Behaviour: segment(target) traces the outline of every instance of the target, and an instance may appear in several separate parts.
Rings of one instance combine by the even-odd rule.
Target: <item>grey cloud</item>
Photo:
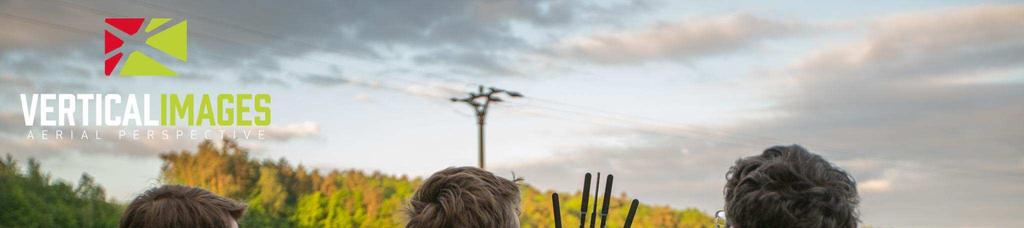
[[[778,109],[793,115],[783,120],[791,121],[795,128],[821,128],[834,129],[830,134],[852,139],[862,145],[868,143],[891,144],[893,138],[905,138],[900,148],[937,155],[995,159],[1006,156],[1007,150],[1024,148],[1024,144],[1016,140],[1024,136],[1024,124],[1010,124],[1024,112],[1024,106],[1017,101],[1024,98],[1024,84],[1017,82],[982,82],[946,83],[936,79],[973,77],[980,67],[969,60],[979,58],[1000,64],[981,66],[998,78],[1014,77],[1014,71],[1024,70],[1024,59],[1018,54],[1008,54],[1002,48],[1024,48],[1019,41],[1024,35],[1022,31],[1006,32],[1007,27],[1024,26],[1024,20],[1020,20],[1024,7],[1012,6],[984,6],[921,12],[894,16],[875,22],[875,28],[865,41],[825,51],[833,54],[828,59],[816,54],[801,60],[788,72],[796,82],[796,88],[778,97]],[[961,151],[979,149],[985,152],[966,154]],[[877,47],[892,47],[891,52]],[[930,149],[912,147],[921,144]],[[866,131],[863,126],[876,126]]]
[[[92,90],[99,88],[89,84],[89,80],[102,77],[102,72],[92,70],[76,62],[87,59],[81,51],[67,50],[62,51],[40,51],[6,52],[0,54],[0,76],[4,81],[17,82],[5,86],[11,87],[11,91],[64,89],[75,90],[87,89]],[[53,61],[52,55],[60,55],[62,59],[71,61]]]
[[[21,133],[17,129],[24,126],[24,120],[21,114],[13,112],[0,112],[0,133],[7,133],[16,135]]]
[[[312,74],[300,77],[300,81],[313,85],[322,86],[334,86],[341,85],[345,84],[349,82],[348,80],[342,77],[331,76],[327,75]]]
[[[347,84],[353,81],[343,76],[343,72],[341,70],[338,66],[331,66],[329,71],[325,74],[311,74],[299,76],[299,81],[309,84],[317,86],[335,86],[340,85]]]
[[[82,44],[84,40],[89,40],[88,31],[101,31],[100,23],[80,19],[80,14],[69,9],[58,7],[51,2],[12,0],[0,1],[0,19],[0,28],[5,32],[4,36],[0,36],[0,50],[6,52],[16,50],[32,49],[53,50],[57,51]]]
[[[756,44],[765,39],[787,36],[804,29],[808,26],[796,22],[767,18],[743,13],[723,16],[699,18],[686,18],[671,22],[663,22],[641,29],[597,34],[583,37],[571,37],[563,39],[552,47],[558,56],[600,63],[625,64],[658,61],[688,60],[711,55],[733,52]]]
[[[585,171],[605,171],[624,175],[615,181],[625,183],[630,179],[639,179],[631,192],[642,198],[652,198],[678,206],[698,206],[705,210],[714,210],[721,206],[721,188],[726,170],[734,159],[754,154],[771,145],[798,143],[849,170],[859,182],[863,199],[861,213],[866,224],[883,226],[974,227],[1023,226],[1024,221],[1011,212],[1024,210],[1019,196],[1024,193],[1024,169],[1020,169],[1024,140],[1024,83],[1014,79],[1024,67],[1019,49],[1023,11],[1016,5],[953,8],[897,15],[874,21],[864,40],[844,46],[834,46],[803,58],[791,67],[769,76],[788,82],[764,88],[771,91],[774,106],[763,111],[779,114],[769,119],[737,123],[731,127],[710,127],[725,134],[702,134],[677,133],[658,127],[640,126],[649,135],[622,134],[623,144],[569,148],[571,152],[518,165],[502,167],[498,170],[513,170],[539,183],[575,191],[579,184],[563,182],[576,179]],[[908,212],[907,205],[928,205]],[[981,74],[992,80],[975,80]]]
[[[0,71],[0,90],[8,92],[0,97],[0,105],[8,105],[11,107],[20,107],[20,100],[18,94],[23,93],[51,93],[62,91],[81,93],[104,91],[106,86],[90,83],[91,80],[103,77],[98,75],[91,79],[80,75],[73,76],[61,72],[81,72],[81,67],[68,64],[54,63],[48,66],[41,65],[35,66],[34,64],[38,59],[22,56],[22,59],[14,60],[6,55],[0,54],[0,69],[17,69],[10,72],[4,72]],[[51,77],[29,77],[25,74],[31,75],[35,73],[27,73],[23,74],[23,72],[42,72],[46,75],[56,75]],[[16,65],[20,65],[25,67],[13,67]]]
[[[81,49],[86,53],[100,52],[101,48],[101,31],[107,26],[101,22],[107,17],[127,17],[138,16],[184,18],[189,20],[191,58],[187,68],[194,69],[233,69],[246,68],[248,61],[275,62],[282,58],[299,57],[314,52],[324,52],[359,58],[379,59],[388,58],[396,48],[429,51],[441,48],[472,52],[482,50],[514,52],[526,46],[523,39],[512,33],[510,23],[523,23],[540,28],[565,26],[600,12],[611,12],[604,7],[580,1],[475,1],[453,0],[447,1],[334,1],[287,2],[263,0],[240,4],[228,2],[158,1],[29,1],[12,0],[0,2],[4,6],[0,11],[5,18],[17,16],[19,20],[0,20],[0,28],[17,34],[0,39],[0,49],[22,51]],[[94,63],[103,61],[100,55],[87,54],[81,62]],[[468,67],[454,61],[445,67],[459,68]],[[46,60],[67,60],[58,58],[59,54],[51,53]],[[484,57],[495,56],[475,54]]]
[[[602,143],[600,139],[592,145],[575,148],[562,148],[565,152],[552,157],[524,162],[514,165],[498,165],[495,169],[497,173],[514,172],[532,183],[544,186],[550,186],[560,190],[578,191],[581,186],[580,179],[585,172],[611,174],[615,174],[616,192],[626,192],[646,202],[656,202],[665,203],[678,207],[697,207],[706,211],[712,211],[721,207],[723,202],[721,192],[724,182],[725,173],[730,165],[738,158],[755,154],[770,145],[763,146],[708,143],[705,139],[685,137],[669,133],[657,133],[619,129],[616,134],[600,136],[593,135],[589,137],[619,137],[619,143]]]
[[[1020,55],[1024,50],[1024,30],[1018,29],[1024,26],[1024,5],[982,5],[972,7],[956,8],[905,14],[882,18],[869,22],[869,37],[862,41],[830,48],[816,53],[798,62],[794,67],[803,72],[825,76],[843,77],[898,78],[936,77],[950,76],[958,78],[962,74],[1010,67],[1015,68],[1024,62],[1024,55]]]
[[[1022,194],[1024,171],[1015,168],[1016,159],[1024,148],[1024,125],[1019,122],[1024,113],[1024,83],[1007,79],[1024,69],[1020,40],[1024,35],[1018,28],[1024,25],[1024,7],[1009,5],[967,7],[902,14],[873,21],[867,37],[862,41],[827,49],[802,59],[782,74],[794,83],[777,96],[775,110],[786,115],[773,121],[746,125],[743,131],[769,133],[778,137],[798,139],[812,145],[828,145],[827,153],[840,160],[869,159],[881,162],[876,172],[860,172],[865,197],[862,212],[870,224],[891,226],[981,226],[995,227],[1024,225],[1024,221],[1002,213],[987,214],[972,208],[986,208],[981,211],[1018,211],[1023,209],[1020,203],[991,200]],[[929,215],[926,220],[900,209],[900,205],[925,205],[931,205],[920,213]],[[973,80],[980,74],[1000,80]]]
[[[413,59],[416,63],[426,65],[440,65],[453,64],[465,66],[454,70],[457,73],[464,75],[501,76],[516,75],[520,73],[510,64],[506,63],[512,61],[492,52],[470,52],[464,51],[442,50],[416,56]]]
[[[289,87],[290,85],[289,83],[280,77],[276,76],[282,74],[272,73],[263,73],[255,71],[247,70],[249,71],[244,71],[238,79],[237,82],[244,85],[272,85],[276,86]]]
[[[32,88],[36,86],[34,82],[33,82],[27,78],[23,77],[16,77],[4,75],[5,76],[0,76],[0,88],[4,88],[6,90],[11,91],[15,91],[22,88]]]

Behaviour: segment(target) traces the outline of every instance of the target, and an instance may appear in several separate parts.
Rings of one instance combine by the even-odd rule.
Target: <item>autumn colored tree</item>
[[[162,176],[165,182],[183,184],[208,188],[213,192],[231,197],[247,203],[250,207],[249,213],[241,222],[243,226],[264,227],[402,227],[405,219],[401,213],[415,189],[423,180],[352,170],[333,170],[323,174],[319,169],[308,170],[301,165],[292,166],[285,159],[257,161],[249,157],[247,150],[240,147],[233,141],[225,140],[220,147],[209,141],[201,143],[195,153],[183,151],[161,155],[164,161]],[[638,227],[706,227],[713,220],[705,213],[695,209],[678,210],[665,206],[653,206],[644,204],[639,207],[634,225]],[[550,227],[553,223],[550,206],[550,191],[542,192],[531,186],[522,184],[522,227]],[[572,194],[562,194],[563,223],[568,224],[579,224],[578,213],[580,192]],[[610,200],[611,207],[608,224],[622,224],[628,209],[629,198],[623,194]]]

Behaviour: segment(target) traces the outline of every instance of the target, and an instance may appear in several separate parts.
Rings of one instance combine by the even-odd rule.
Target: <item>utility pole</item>
[[[491,87],[485,90],[484,86],[480,85],[477,92],[470,92],[468,97],[464,98],[451,98],[451,102],[463,102],[471,106],[475,112],[477,120],[478,128],[479,152],[479,168],[485,169],[484,142],[484,128],[487,111],[490,104],[493,103],[502,102],[503,100],[496,95],[505,94],[514,98],[522,97],[521,93]]]

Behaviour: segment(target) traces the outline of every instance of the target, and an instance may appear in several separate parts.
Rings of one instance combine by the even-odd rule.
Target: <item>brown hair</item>
[[[465,227],[481,227],[504,228],[519,227],[519,211],[520,195],[518,187],[515,182],[498,177],[487,171],[473,167],[452,167],[440,171],[429,177],[415,193],[406,211],[409,218],[406,228]]]
[[[151,189],[136,198],[129,204],[121,218],[119,228],[157,228],[184,227],[223,228],[232,227],[232,223],[238,220],[244,213],[246,206],[233,200],[222,197],[200,188],[177,185],[166,185]]]
[[[747,228],[752,227],[810,227],[833,228],[852,228],[857,226],[858,220],[857,208],[859,199],[854,178],[843,170],[816,154],[811,153],[796,144],[791,146],[778,146],[767,149],[761,155],[748,157],[738,160],[728,173],[725,189],[726,200],[725,209],[728,223],[733,227]]]

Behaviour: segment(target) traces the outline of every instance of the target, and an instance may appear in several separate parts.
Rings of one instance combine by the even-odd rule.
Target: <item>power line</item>
[[[589,113],[564,109],[526,104],[518,104],[508,108],[513,109],[524,107],[577,116],[590,117],[588,119],[561,117],[557,115],[546,115],[542,113],[525,111],[517,111],[521,113],[538,116],[578,122],[585,121],[589,123],[610,127],[618,127],[629,128],[641,132],[673,136],[683,138],[709,138],[704,140],[744,146],[763,146],[763,145],[748,141],[723,138],[716,139],[707,137],[709,135],[688,131],[687,129],[663,125],[644,123],[620,117],[606,116],[589,114]],[[624,125],[616,125],[612,122],[622,124]]]
[[[51,26],[51,27],[56,29],[74,32],[82,34],[92,34],[92,31],[90,31],[65,25],[53,23],[36,19],[9,13],[4,11],[0,11],[0,14],[12,18],[23,21],[24,22],[40,24]]]
[[[632,119],[636,121],[644,121],[656,123],[660,125],[670,126],[674,126],[679,129],[694,132],[702,132],[698,134],[726,135],[741,140],[754,140],[774,142],[784,141],[783,139],[756,135],[745,134],[734,132],[728,132],[719,130],[715,130],[704,127],[697,127],[680,123],[659,119],[605,110],[597,108],[579,105],[563,102],[541,98],[530,97],[526,99],[567,107],[571,107],[579,109],[586,110],[604,115],[613,116],[626,119]],[[819,144],[815,143],[813,146],[831,151],[840,151],[839,147]]]
[[[180,9],[161,5],[149,2],[136,0],[136,1],[145,5],[141,6],[155,9],[173,11],[177,13],[193,16],[202,20],[206,20],[220,25],[237,29],[257,36],[261,36],[269,40],[280,40],[291,41],[316,49],[325,49],[332,50],[338,53],[342,53],[346,50],[315,44],[302,40],[293,40],[283,36],[258,30],[211,17],[196,14],[192,14]],[[197,34],[226,42],[257,48],[266,48],[281,52],[283,48],[278,47],[271,45],[263,46],[247,43],[200,32],[195,32]],[[115,13],[90,7],[74,2],[63,0],[53,0],[68,4],[68,6],[89,11],[102,16],[105,14],[116,15]],[[411,84],[429,85],[433,83],[426,83],[409,78],[399,77],[388,77]],[[465,84],[467,86],[478,86],[479,84],[472,83],[457,79],[437,76],[445,80],[452,81]],[[303,59],[319,62],[329,66],[337,64],[331,62],[306,56]],[[388,88],[401,92],[407,92],[400,88]],[[356,83],[355,85],[368,86],[364,84]],[[284,49],[287,51],[293,51],[296,49]],[[350,80],[353,78],[343,77]]]
[[[1024,178],[1019,173],[1005,172],[995,172],[978,169],[966,169],[962,167],[945,164],[935,164],[919,165],[889,161],[884,157],[872,157],[875,159],[879,159],[880,165],[888,165],[894,168],[898,168],[908,170],[923,170],[927,172],[939,172],[952,173],[964,175],[987,176],[996,175],[1008,178]],[[606,126],[631,128],[638,131],[687,138],[699,138],[672,132],[666,132],[647,129],[637,125],[617,126],[606,122],[590,120],[590,123]],[[587,121],[583,119],[566,117],[559,115],[555,115],[526,111],[517,108],[517,106],[502,106],[510,111],[539,117],[578,122]],[[717,143],[721,143],[758,148],[762,147],[765,145],[742,140],[708,139]],[[537,107],[537,108],[576,115],[582,115],[586,116],[586,114],[576,112],[572,112],[546,107]]]
[[[622,121],[635,124],[637,122],[628,119],[637,119],[656,123],[684,128],[693,127],[656,119],[621,113],[612,112],[596,108],[572,104],[551,100],[533,98],[532,100],[581,109],[587,111],[569,111],[582,115],[601,116],[599,115],[614,116],[611,120]],[[311,47],[323,49],[330,49],[340,52],[345,52],[340,49],[315,44],[302,40],[296,40],[246,27],[210,17],[200,15],[190,14],[204,20],[208,20],[228,27],[232,27],[257,36],[270,37],[274,39],[296,42]],[[87,34],[91,34],[91,31],[13,14],[6,12],[0,12],[0,14],[26,22],[46,25],[66,31]],[[735,139],[752,139],[777,141],[781,139],[770,137],[740,134],[733,132],[714,131],[709,129],[695,129],[691,128],[687,131],[703,131],[708,135],[714,134]],[[208,34],[197,32],[198,35],[241,45],[267,48],[282,52],[279,47],[256,45]],[[80,4],[63,0],[55,0],[72,5],[72,7],[88,10],[94,13],[101,12],[112,15],[117,14],[84,6]],[[152,8],[173,9],[177,12],[185,14],[185,11],[142,1],[137,1]],[[403,81],[409,84],[422,85],[423,81],[400,77],[389,77],[393,79]],[[457,79],[441,77],[442,79],[470,85],[479,85],[477,84]],[[813,144],[818,147],[825,147],[827,151],[841,151],[836,147],[827,145]],[[309,57],[303,57],[306,59],[330,65],[336,64],[326,61]],[[402,88],[390,86],[379,86],[383,88],[405,92]],[[225,57],[216,54],[204,53],[212,56]],[[362,84],[356,85],[374,87]],[[556,109],[558,108],[546,107],[548,109]],[[533,105],[539,107],[545,107],[541,105]],[[600,115],[592,113],[601,113]]]
[[[531,105],[543,109],[555,111],[566,112],[578,115],[595,116],[609,120],[623,122],[636,125],[639,121],[631,119],[637,119],[654,122],[660,125],[675,126],[678,124],[654,119],[607,111],[589,107],[561,102],[536,98],[529,98],[532,100],[542,101],[548,103],[561,104],[566,107],[574,107],[580,109],[584,109],[589,111],[574,111],[553,107],[537,105]],[[27,22],[47,25],[58,29],[85,34],[90,34],[93,32],[86,30],[72,27],[17,15],[11,14],[7,12],[0,12],[7,16]],[[404,92],[406,91],[399,87],[387,85],[383,83],[372,85],[357,83],[357,85],[373,88],[381,88]],[[242,45],[252,45],[228,39],[202,33],[197,34],[208,37]],[[405,78],[393,77],[393,79],[398,79],[406,82],[410,84],[416,84],[418,85],[427,84],[420,81]],[[727,140],[718,140],[716,141],[729,142],[740,145],[749,145],[752,143],[738,143],[746,140],[739,140],[735,141]],[[735,133],[717,133],[725,137],[734,137]],[[307,59],[327,64],[333,64],[322,60],[310,58]],[[692,135],[687,137],[693,137],[693,135],[701,135],[700,133],[695,133],[691,132]],[[419,94],[434,97],[441,97],[428,94]],[[591,114],[586,112],[595,112],[603,114]],[[208,53],[206,53],[213,56],[226,57]],[[678,130],[686,129],[685,125],[683,128],[675,128]],[[659,134],[665,132],[655,132]]]
[[[652,125],[644,122],[652,122],[660,126],[672,126],[674,130],[687,132],[691,133],[691,138],[695,135],[718,135],[722,137],[731,137],[739,141],[745,141],[740,134],[727,132],[703,130],[697,129],[692,127],[657,119],[650,118],[608,111],[600,109],[556,101],[539,98],[528,98],[528,99],[557,105],[564,107],[571,107],[584,110],[586,111],[575,111],[563,108],[538,105],[529,105],[537,108],[571,113],[579,115],[595,116],[609,120],[622,122],[637,125]],[[68,30],[73,30],[82,33],[92,33],[85,30],[30,18],[23,17],[3,12],[4,14],[35,23],[42,23]],[[360,83],[356,83],[357,85],[366,86],[373,88],[383,88],[402,92],[406,92],[405,89],[380,83],[375,85],[368,85]],[[257,46],[203,33],[196,33],[200,35],[242,45]],[[410,84],[418,85],[429,84],[412,79],[396,77],[391,78],[404,81]],[[95,12],[113,13],[101,10],[94,9],[82,6],[72,2],[80,8]],[[745,137],[761,140],[779,141],[779,139],[763,137],[749,136]],[[318,59],[308,58],[307,59],[327,64],[334,64],[329,62]],[[259,30],[244,29],[247,31],[257,31]],[[429,94],[418,94],[421,95],[434,96]],[[592,114],[587,112],[599,113],[601,114]]]
[[[316,49],[324,49],[333,51],[337,53],[344,53],[348,50],[321,44],[315,44],[306,40],[296,39],[292,39],[289,37],[263,31],[216,18],[192,13],[184,10],[151,2],[139,0],[134,0],[144,7],[161,10],[172,11],[176,13],[186,15],[218,24],[227,27],[234,28],[253,35],[260,36],[268,40],[276,40],[294,43],[306,46],[306,47]],[[114,14],[110,12],[92,8],[77,3],[64,0],[53,0],[79,6],[79,8],[111,14]],[[434,76],[446,80],[465,84],[468,86],[478,86],[479,84],[457,79],[440,76]],[[399,77],[390,77],[394,79],[410,82],[411,79]],[[278,48],[271,46],[267,47],[276,49]],[[335,64],[333,63],[323,62],[329,64]],[[239,43],[237,40],[232,42]]]
[[[692,132],[702,131],[706,134],[722,135],[728,137],[732,137],[736,139],[753,139],[769,141],[780,141],[780,139],[774,138],[755,136],[747,136],[732,132],[715,131],[707,129],[701,129],[661,120],[633,115],[613,112],[595,108],[562,102],[538,98],[528,98],[528,99],[551,104],[563,107],[573,107],[578,109],[587,110],[583,112],[594,112],[609,116],[616,120],[636,123],[636,120],[652,122],[667,126],[673,126],[680,130]],[[285,37],[275,34],[269,33],[239,25],[222,20],[210,17],[188,13],[182,10],[144,1],[136,0],[147,7],[172,11],[193,16],[205,20],[237,29],[270,39],[289,40]],[[393,79],[404,81],[410,84],[429,84],[424,82],[402,77],[390,77]],[[314,48],[329,49],[327,47],[299,40],[297,42]],[[454,81],[468,85],[479,85],[477,84],[455,79],[446,78],[446,80]],[[329,65],[335,64],[328,62],[311,58],[306,58]],[[76,5],[83,7],[82,5],[62,0],[55,0]],[[89,10],[110,13],[110,12],[84,7]],[[243,44],[239,42],[221,38],[229,42]],[[343,50],[337,49],[332,49],[337,52],[343,52]],[[824,147],[833,148],[828,150],[838,150],[833,147],[829,146]],[[391,88],[401,91],[401,88]]]

